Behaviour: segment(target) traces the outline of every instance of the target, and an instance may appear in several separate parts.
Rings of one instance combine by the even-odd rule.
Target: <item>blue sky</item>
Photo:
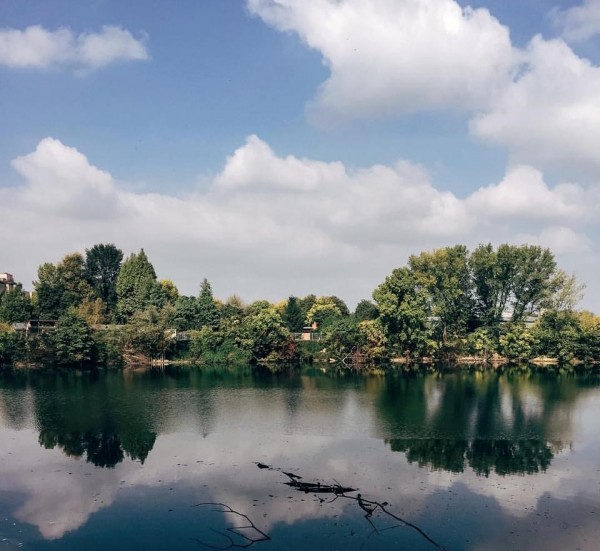
[[[582,2],[411,0],[216,0],[165,2],[133,1],[2,1],[0,13],[0,220],[14,228],[0,245],[0,270],[10,271],[29,288],[38,264],[101,242],[114,242],[128,253],[144,246],[161,277],[171,277],[184,293],[195,293],[202,278],[209,277],[218,296],[239,293],[248,300],[263,297],[275,300],[291,294],[338,294],[351,303],[367,296],[389,271],[420,250],[461,242],[530,242],[553,248],[563,269],[577,274],[589,287],[583,305],[600,311],[600,286],[596,284],[600,161],[593,144],[600,139],[600,0]],[[45,224],[42,236],[34,225]]]

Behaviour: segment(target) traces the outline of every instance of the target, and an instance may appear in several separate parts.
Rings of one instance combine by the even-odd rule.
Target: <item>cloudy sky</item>
[[[10,271],[30,289],[39,264],[103,242],[113,242],[127,254],[144,246],[160,278],[171,278],[184,294],[196,294],[203,276],[210,280],[218,298],[237,293],[245,299],[280,299],[292,294],[337,294],[351,305],[368,296],[391,270],[404,264],[409,254],[456,243],[530,243],[551,247],[561,265],[588,286],[582,306],[600,311],[599,253],[600,169],[600,0],[473,0],[212,0],[150,1],[2,0],[0,8],[0,271]]]

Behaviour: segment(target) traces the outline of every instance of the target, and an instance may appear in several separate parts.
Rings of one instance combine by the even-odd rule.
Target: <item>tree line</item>
[[[412,255],[405,266],[396,269],[373,291],[372,300],[360,300],[353,313],[338,296],[292,296],[276,304],[261,300],[246,305],[236,294],[223,301],[214,299],[211,284],[204,278],[196,296],[182,296],[171,280],[158,280],[154,267],[143,249],[126,257],[114,244],[97,244],[82,253],[67,254],[60,262],[40,264],[32,295],[24,291],[21,284],[0,296],[0,363],[23,362],[82,366],[148,362],[154,359],[183,358],[199,362],[281,363],[307,359],[332,359],[345,364],[356,363],[418,362],[424,359],[452,361],[469,357],[482,361],[496,357],[522,362],[541,355],[564,361],[592,361],[600,358],[600,318],[589,312],[575,310],[584,287],[558,267],[551,250],[531,245],[480,245],[471,252],[463,244]],[[25,334],[14,325],[32,320],[47,320],[54,330]],[[315,324],[321,338],[316,342],[300,342],[294,335]],[[184,342],[176,340],[177,332],[187,334]]]

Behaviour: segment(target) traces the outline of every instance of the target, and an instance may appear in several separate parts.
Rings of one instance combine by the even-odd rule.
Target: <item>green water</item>
[[[222,372],[185,369],[159,371],[81,373],[0,371],[0,549],[120,550],[125,549],[230,549],[248,546],[255,550],[345,549],[491,549],[597,550],[600,537],[600,376],[593,374],[459,373],[381,376],[339,375],[314,369],[275,375],[248,370]],[[294,480],[311,486],[286,485]],[[357,490],[339,493],[339,486]]]

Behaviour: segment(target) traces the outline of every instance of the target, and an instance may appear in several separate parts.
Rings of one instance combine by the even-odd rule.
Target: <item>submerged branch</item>
[[[323,484],[319,482],[300,482],[301,476],[291,473],[260,463],[256,463],[259,468],[277,471],[287,476],[289,481],[283,483],[305,493],[322,494],[324,493],[333,494],[334,498],[327,503],[331,503],[339,498],[343,498],[356,501],[360,509],[365,513],[364,517],[373,529],[369,537],[373,534],[395,528],[401,525],[405,526],[414,530],[430,543],[434,546],[442,551],[446,551],[445,547],[438,543],[421,528],[417,525],[393,513],[386,508],[389,504],[386,502],[380,502],[366,499],[359,493],[355,496],[346,494],[358,491],[356,489],[342,485],[334,479],[333,484]],[[400,524],[381,529],[378,529],[372,521],[372,516],[378,512],[395,520]],[[317,498],[322,502],[325,501],[321,498]]]
[[[256,543],[271,540],[270,536],[258,528],[250,519],[247,515],[233,509],[229,506],[222,503],[207,502],[194,505],[193,507],[208,506],[221,507],[210,510],[226,514],[232,514],[245,519],[249,525],[226,528],[226,532],[216,530],[211,528],[211,531],[227,539],[229,543],[225,546],[219,546],[211,544],[196,538],[192,538],[193,541],[208,548],[223,551],[234,548],[247,548]],[[256,538],[241,532],[248,529],[253,530],[258,534]],[[246,541],[243,543],[236,543],[232,537],[227,532],[233,534]]]

